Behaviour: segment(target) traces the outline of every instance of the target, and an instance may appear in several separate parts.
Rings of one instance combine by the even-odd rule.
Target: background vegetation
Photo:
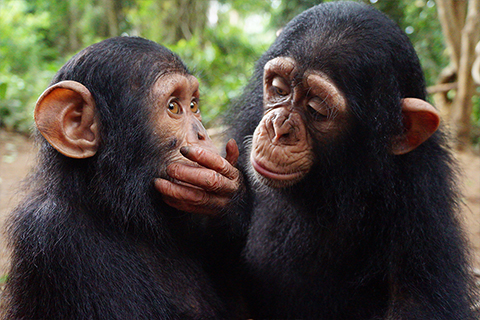
[[[93,43],[112,36],[123,35],[141,36],[166,45],[181,56],[201,81],[203,114],[206,125],[214,125],[214,118],[224,110],[247,82],[256,60],[274,40],[276,32],[296,14],[322,1],[315,0],[137,0],[0,0],[0,128],[28,133],[32,124],[32,110],[36,99],[46,87],[58,68],[79,50]],[[435,1],[428,0],[363,0],[391,16],[409,35],[422,61],[428,84],[435,84],[441,71],[449,64]],[[479,99],[475,97],[471,122],[475,126],[480,127],[480,116]]]

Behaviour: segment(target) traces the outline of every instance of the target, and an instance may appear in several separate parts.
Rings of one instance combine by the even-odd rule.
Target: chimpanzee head
[[[314,168],[329,168],[329,163],[336,161],[332,156],[332,152],[339,153],[348,146],[348,154],[355,157],[364,154],[375,154],[380,157],[399,156],[409,153],[428,139],[436,130],[439,124],[438,112],[425,100],[425,87],[423,75],[415,51],[405,34],[387,17],[371,7],[354,2],[320,4],[300,14],[286,26],[270,49],[259,59],[254,85],[263,88],[263,116],[252,137],[250,160],[255,179],[270,187],[281,188],[291,186],[299,182]]]
[[[49,177],[55,176],[68,183],[75,183],[79,188],[57,188],[57,192],[77,190],[77,198],[93,197],[93,201],[78,201],[84,203],[96,203],[105,205],[107,211],[115,210],[137,213],[139,207],[148,207],[153,198],[159,198],[152,190],[152,182],[155,177],[169,178],[165,169],[171,162],[189,162],[179,151],[182,146],[198,145],[218,153],[202,124],[199,103],[200,94],[197,79],[191,75],[182,61],[171,51],[151,41],[134,37],[117,37],[94,44],[81,51],[63,66],[54,78],[51,85],[39,98],[35,110],[35,119],[38,130],[44,138],[42,144],[43,165]]]

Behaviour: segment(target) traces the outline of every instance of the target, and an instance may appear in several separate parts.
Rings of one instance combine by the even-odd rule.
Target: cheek
[[[340,117],[337,119],[329,119],[328,121],[318,122],[312,122],[309,127],[312,132],[315,132],[317,139],[315,140],[320,140],[324,139],[333,138],[337,136],[343,130],[344,126],[341,118]]]

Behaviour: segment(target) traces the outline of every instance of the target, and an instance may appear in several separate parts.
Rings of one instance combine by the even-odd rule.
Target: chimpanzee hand
[[[186,158],[197,163],[203,167],[196,167],[185,164],[178,163],[174,163],[168,166],[167,172],[172,178],[181,182],[181,184],[159,178],[155,179],[155,187],[163,196],[164,201],[169,205],[180,210],[193,213],[208,214],[216,214],[227,208],[231,201],[233,196],[238,192],[241,187],[240,172],[234,167],[240,154],[235,140],[231,139],[226,146],[226,155],[225,159],[215,153],[197,146],[182,147],[180,151]]]

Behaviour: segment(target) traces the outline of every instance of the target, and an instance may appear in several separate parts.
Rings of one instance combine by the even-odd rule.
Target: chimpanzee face
[[[293,59],[286,57],[279,57],[269,61],[264,67],[264,116],[255,131],[252,139],[251,162],[256,178],[268,186],[279,188],[291,185],[299,181],[308,173],[315,161],[315,155],[313,151],[313,143],[325,143],[338,135],[345,126],[347,115],[347,104],[343,94],[328,77],[319,71],[309,70],[299,75],[297,65]]]
[[[172,147],[176,150],[171,153],[167,162],[185,162],[190,161],[179,153],[180,147],[187,146],[200,146],[205,149],[212,151],[218,154],[218,151],[209,137],[201,122],[202,119],[199,107],[199,103],[200,97],[198,80],[194,76],[186,74],[170,73],[159,78],[153,86],[151,92],[153,99],[153,132],[163,140],[173,138]],[[194,161],[188,164],[194,165]]]

